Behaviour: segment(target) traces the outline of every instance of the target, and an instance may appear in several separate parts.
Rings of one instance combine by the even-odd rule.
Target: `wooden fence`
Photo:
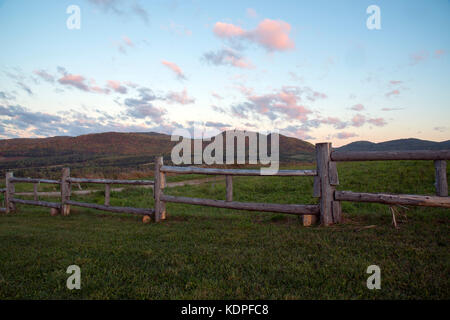
[[[119,180],[76,178],[70,177],[70,168],[63,168],[61,180],[21,178],[14,177],[12,172],[6,173],[6,189],[0,189],[5,195],[5,208],[0,208],[0,212],[14,212],[16,203],[48,207],[64,215],[70,214],[70,206],[77,206],[113,212],[119,212],[147,216],[152,216],[155,222],[166,219],[166,202],[180,203],[250,211],[276,212],[303,216],[303,224],[307,226],[319,222],[325,226],[342,222],[341,201],[368,202],[381,203],[391,205],[403,205],[426,206],[450,208],[446,170],[446,160],[450,160],[450,150],[434,151],[345,152],[332,151],[331,143],[318,143],[315,149],[317,166],[316,170],[280,170],[274,175],[283,177],[302,176],[314,176],[313,196],[319,198],[319,204],[276,204],[233,201],[233,176],[261,176],[260,170],[240,169],[228,169],[168,166],[164,165],[162,157],[158,157],[155,162],[155,172],[154,181],[148,180]],[[336,191],[339,181],[336,162],[343,161],[375,161],[378,160],[433,160],[435,165],[436,196],[368,193],[345,191]],[[226,200],[218,200],[166,195],[164,191],[166,183],[166,173],[185,174],[226,175]],[[152,185],[155,204],[155,209],[110,206],[110,188],[111,184],[141,185]],[[74,201],[70,199],[71,187],[73,183],[93,183],[105,185],[105,200],[104,205]],[[52,202],[40,201],[37,196],[37,187],[39,183],[59,184],[61,192],[61,202]],[[34,200],[22,200],[14,197],[15,190],[14,183],[34,183]]]

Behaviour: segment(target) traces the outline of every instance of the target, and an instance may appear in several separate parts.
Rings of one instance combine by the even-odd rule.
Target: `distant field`
[[[450,253],[449,248],[450,210],[435,208],[411,208],[405,211],[408,219],[399,216],[400,229],[396,230],[391,224],[392,219],[387,206],[361,203],[342,203],[346,223],[327,228],[319,227],[303,227],[297,217],[278,214],[256,213],[167,203],[168,220],[159,224],[143,224],[138,217],[77,208],[73,208],[70,217],[51,217],[47,209],[19,205],[17,214],[0,215],[0,299],[283,299],[450,299]],[[389,162],[344,163],[338,165],[341,190],[422,194],[434,194],[434,169],[432,161],[393,161]],[[234,182],[234,200],[239,201],[290,203],[316,203],[317,199],[311,198],[313,179],[308,177],[235,177]],[[225,183],[220,182],[166,189],[167,194],[221,199],[225,199]],[[130,188],[121,193],[112,193],[111,205],[146,207],[153,207],[152,189]],[[66,267],[72,264],[80,265],[82,275],[81,290],[69,291],[66,287]],[[367,267],[373,264],[381,266],[381,290],[371,291],[366,288]],[[103,196],[100,190],[92,195],[72,198],[90,202],[103,203]],[[361,229],[371,225],[376,227]]]

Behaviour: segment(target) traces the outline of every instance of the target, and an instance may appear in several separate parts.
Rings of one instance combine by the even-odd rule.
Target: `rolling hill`
[[[151,132],[147,133],[128,133],[108,132],[103,133],[83,135],[75,137],[63,136],[44,138],[24,138],[0,140],[0,174],[3,175],[5,171],[14,169],[21,174],[34,175],[34,171],[58,172],[61,166],[68,166],[75,169],[93,172],[117,172],[127,170],[136,170],[149,169],[148,165],[152,165],[155,156],[162,155],[169,161],[172,148],[179,142],[171,141],[170,135]],[[313,160],[314,152],[314,145],[298,139],[280,135],[280,161],[284,162],[299,161],[309,162]],[[205,141],[204,146],[210,143]]]
[[[408,150],[437,150],[450,149],[450,140],[439,142],[410,138],[408,139],[401,139],[388,141],[379,143],[375,143],[368,141],[357,141],[335,149],[341,151],[385,151]]]

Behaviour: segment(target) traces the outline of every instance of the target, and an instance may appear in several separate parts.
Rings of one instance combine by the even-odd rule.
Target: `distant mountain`
[[[388,141],[379,143],[375,143],[368,141],[357,141],[335,149],[341,151],[385,151],[408,150],[435,150],[450,149],[450,140],[439,142],[430,141],[417,139],[413,138],[407,139],[401,139]]]

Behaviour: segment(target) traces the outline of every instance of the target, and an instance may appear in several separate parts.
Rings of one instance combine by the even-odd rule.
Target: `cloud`
[[[232,24],[221,22],[217,22],[214,26],[213,30],[214,34],[220,38],[231,40],[238,40],[251,42],[261,46],[270,52],[275,51],[284,51],[294,49],[295,45],[294,41],[288,37],[291,30],[291,27],[289,23],[279,20],[263,19],[254,30],[247,31],[240,27]]]
[[[148,24],[149,22],[149,15],[147,11],[136,2],[135,2],[132,8],[132,10],[136,15],[142,19],[144,23]]]
[[[357,114],[351,120],[352,125],[356,127],[360,127],[364,125],[366,121],[365,115]]]
[[[103,11],[107,13],[111,12],[118,15],[125,16],[130,14],[138,16],[144,23],[148,24],[149,20],[149,15],[147,11],[135,1],[132,6],[124,8],[124,4],[128,5],[132,3],[131,1],[111,0],[89,0],[90,3],[98,7]]]
[[[134,45],[130,38],[126,37],[128,36],[123,36],[123,40],[125,43],[127,45],[131,47],[135,46]]]
[[[436,131],[441,132],[445,132],[447,129],[447,127],[442,126],[439,126],[432,128]]]
[[[308,134],[309,129],[305,129],[301,126],[291,125],[287,126],[287,127],[280,129],[280,133],[289,136],[293,136],[299,139],[306,140],[315,140],[313,139],[315,138]]]
[[[162,26],[161,28],[166,31],[168,31],[173,34],[180,36],[190,36],[192,35],[192,31],[186,27],[182,25],[176,24],[175,22],[171,21],[167,27],[166,26]]]
[[[334,117],[327,117],[327,118],[319,120],[320,123],[324,124],[328,124],[332,125],[337,129],[343,129],[348,126],[348,123],[343,121],[338,118]]]
[[[404,81],[395,80],[391,80],[389,83],[392,85],[396,85],[404,83],[402,82]]]
[[[400,91],[396,89],[394,90],[393,90],[389,92],[388,91],[385,95],[386,97],[397,96],[400,94]]]
[[[63,67],[61,66],[57,66],[57,72],[63,75],[67,75],[68,74],[67,70]]]
[[[113,90],[118,93],[125,94],[127,93],[127,89],[126,87],[121,85],[119,81],[112,80],[108,80],[107,82],[107,86]]]
[[[371,123],[373,125],[380,127],[385,126],[387,124],[385,120],[386,119],[380,118],[370,118],[372,119],[368,119],[367,122]]]
[[[232,127],[232,125],[227,123],[217,122],[207,121],[205,124],[206,127],[212,127],[217,128],[221,130],[224,130],[226,128]]]
[[[243,56],[236,51],[226,48],[216,51],[217,52],[211,51],[208,52],[203,55],[203,59],[210,64],[216,65],[228,65],[233,66],[239,68],[253,68],[252,63],[248,60],[242,57]]]
[[[426,51],[419,51],[421,52],[417,52],[410,55],[410,65],[416,65],[420,63],[421,62],[425,61],[428,57],[428,52]]]
[[[61,113],[61,115],[55,115],[39,112],[35,112],[21,106],[4,106],[0,105],[0,128],[6,128],[6,130],[0,130],[0,135],[7,138],[22,137],[33,137],[70,135],[75,136],[83,134],[105,132],[143,132],[156,131],[169,133],[176,127],[181,125],[174,122],[168,123],[159,123],[155,126],[149,121],[149,126],[138,124],[131,124],[123,123],[120,119],[110,116],[105,117],[102,112],[96,110],[92,111],[87,114],[72,110],[68,110]]]
[[[363,105],[361,104],[357,104],[353,106],[352,105],[351,109],[357,111],[361,111],[365,109]]]
[[[162,62],[163,66],[164,65],[173,71],[177,76],[177,78],[182,80],[186,78],[181,68],[176,64],[175,63],[164,60]]]
[[[183,105],[195,103],[195,99],[188,96],[187,91],[185,88],[182,92],[169,92],[166,97],[167,101],[170,103],[178,103]]]
[[[85,79],[84,77],[80,75],[67,74],[62,77],[63,78],[58,79],[58,82],[63,85],[71,86],[83,91],[90,91],[89,86],[85,83]]]
[[[53,83],[54,81],[54,76],[50,74],[43,70],[35,70],[32,72],[44,80],[48,82]]]
[[[124,103],[127,108],[126,114],[134,118],[140,119],[151,118],[152,121],[158,123],[162,122],[162,116],[166,114],[166,110],[162,108],[155,107],[151,102],[158,99],[149,88],[142,87],[138,89],[139,94],[139,98],[125,98]]]
[[[247,94],[247,101],[237,105],[232,106],[231,110],[234,115],[243,118],[247,118],[252,114],[265,116],[272,120],[282,117],[288,120],[295,120],[306,121],[308,114],[312,112],[307,107],[299,103],[303,98],[302,96],[306,94],[308,98],[317,99],[315,98],[324,97],[320,95],[316,96],[316,92],[312,91],[308,88],[292,87],[286,86],[272,93],[261,95]]]
[[[15,100],[15,96],[13,96],[7,93],[8,92],[0,91],[0,99],[9,100]]]
[[[386,112],[393,111],[402,110],[405,108],[383,108],[381,110]]]
[[[258,15],[255,9],[251,8],[247,8],[246,11],[247,16],[251,18],[257,18],[258,16]]]
[[[442,49],[437,49],[439,50],[435,50],[435,58],[439,58],[447,53],[446,52],[446,51]]]
[[[335,133],[334,137],[340,139],[347,139],[355,137],[359,136],[358,135],[354,133],[348,132],[340,132],[336,134]]]
[[[215,35],[221,38],[230,38],[245,35],[245,31],[240,27],[232,24],[220,22],[217,22],[214,26],[213,31]]]
[[[33,95],[33,93],[31,89],[24,83],[22,81],[18,81],[17,84],[17,85],[30,95]]]
[[[214,98],[221,100],[223,99],[223,97],[217,93],[213,91],[211,94]]]

